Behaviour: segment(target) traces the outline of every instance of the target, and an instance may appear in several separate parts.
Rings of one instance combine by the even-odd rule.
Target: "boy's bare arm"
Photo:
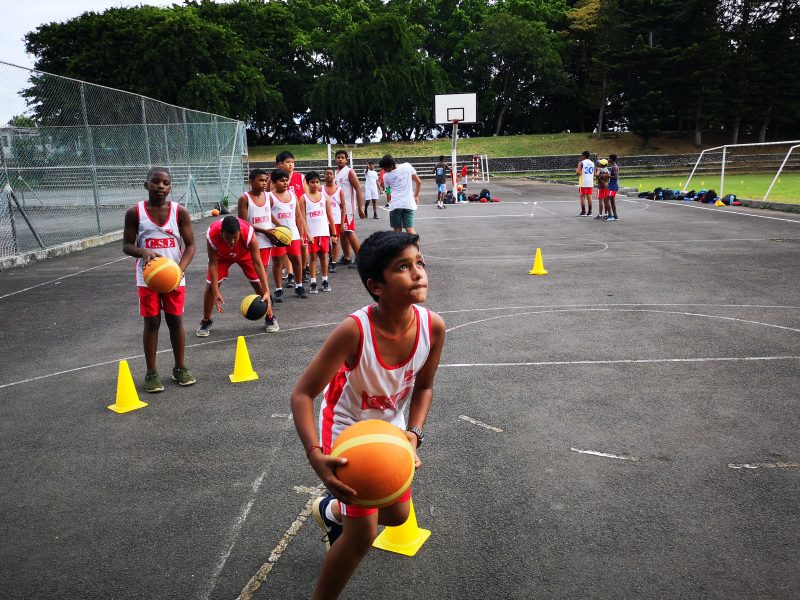
[[[157,255],[150,250],[143,248],[139,248],[136,244],[136,239],[138,235],[138,229],[139,223],[137,206],[133,206],[126,211],[124,223],[123,242],[123,252],[128,255],[138,258],[143,258],[145,263]]]
[[[184,243],[184,247],[179,264],[181,271],[184,272],[192,260],[196,250],[195,240],[190,216],[187,209],[181,205],[178,210],[178,220],[179,232]]]
[[[346,462],[345,458],[334,458],[323,454],[319,449],[320,445],[314,415],[314,399],[334,377],[342,364],[355,364],[360,343],[360,329],[354,319],[347,318],[331,334],[301,376],[291,395],[291,408],[296,429],[310,464],[327,488],[339,499],[351,504],[356,492],[335,477],[334,471],[335,467]]]
[[[249,201],[246,195],[243,195],[238,198],[237,207],[237,213],[239,218],[246,221],[248,220]]]
[[[445,325],[443,319],[436,313],[430,312],[432,336],[431,343],[431,349],[427,360],[417,375],[410,403],[408,426],[423,429],[432,401],[434,376],[438,368],[445,338]],[[417,441],[416,435],[410,432],[406,432],[413,447],[416,447]]]
[[[415,185],[415,189],[414,196],[416,204],[419,205],[419,195],[422,183],[418,175],[415,172],[412,176],[412,180]]]
[[[351,169],[348,178],[353,188],[356,192],[359,216],[361,219],[366,218],[366,213],[364,210],[364,202],[362,189],[358,178],[354,170]]]

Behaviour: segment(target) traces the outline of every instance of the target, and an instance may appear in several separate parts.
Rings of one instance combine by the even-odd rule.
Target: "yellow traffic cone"
[[[147,406],[148,404],[139,400],[129,366],[126,360],[121,360],[119,363],[117,388],[115,404],[109,405],[107,408],[117,413],[126,413]]]
[[[258,374],[253,370],[246,345],[244,336],[238,336],[237,343],[234,371],[229,377],[230,381],[234,383],[254,380],[258,380]]]
[[[544,267],[542,259],[541,252],[540,248],[537,248],[534,263],[532,268],[529,272],[530,275],[545,275],[549,273]]]
[[[410,510],[408,518],[406,522],[399,526],[388,526],[378,535],[373,544],[376,548],[409,556],[414,556],[420,548],[431,535],[430,530],[420,529],[418,526],[414,508],[413,501],[410,501]]]

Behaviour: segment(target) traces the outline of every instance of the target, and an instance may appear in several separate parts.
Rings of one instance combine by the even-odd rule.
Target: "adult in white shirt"
[[[385,171],[383,180],[389,204],[390,216],[390,225],[397,233],[404,229],[407,233],[414,234],[414,212],[419,204],[419,193],[421,186],[421,181],[412,165],[408,163],[396,164],[395,159],[387,153],[380,161],[379,166]]]

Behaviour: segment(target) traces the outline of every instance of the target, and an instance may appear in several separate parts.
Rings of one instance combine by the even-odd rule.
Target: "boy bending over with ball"
[[[145,390],[149,393],[160,393],[164,388],[156,368],[158,334],[163,310],[169,331],[175,362],[171,377],[181,386],[188,386],[197,382],[184,365],[185,341],[185,331],[182,317],[185,303],[185,282],[182,277],[178,288],[164,295],[147,288],[142,271],[149,261],[159,256],[167,257],[178,263],[183,274],[195,254],[194,236],[189,212],[177,203],[168,200],[171,189],[171,176],[169,170],[163,167],[153,167],[148,172],[144,186],[148,193],[148,199],[139,202],[125,213],[123,241],[123,253],[137,258],[135,273],[139,299],[140,314],[144,319],[143,343],[147,370],[145,377]]]
[[[445,336],[445,324],[440,316],[418,305],[427,299],[428,279],[417,236],[402,232],[379,231],[364,240],[357,257],[358,273],[374,302],[352,314],[333,331],[301,376],[292,394],[291,405],[295,424],[309,462],[329,491],[314,502],[312,515],[326,533],[329,551],[326,555],[313,599],[337,598],[376,538],[378,525],[399,526],[409,517],[410,489],[391,505],[380,509],[357,506],[355,491],[338,479],[334,470],[348,459],[329,457],[334,440],[347,426],[368,419],[381,419],[404,429],[413,448],[419,448],[423,440],[422,430],[432,401],[434,376],[438,366]],[[325,388],[319,418],[320,431],[318,436],[315,425],[313,401]],[[415,465],[418,469],[421,463],[415,452]],[[403,414],[408,409],[408,422]]]

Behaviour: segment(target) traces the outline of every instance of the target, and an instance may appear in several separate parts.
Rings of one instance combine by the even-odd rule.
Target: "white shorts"
[[[372,189],[367,188],[365,191],[365,200],[377,200],[379,196],[378,195],[377,189],[372,190]]]

